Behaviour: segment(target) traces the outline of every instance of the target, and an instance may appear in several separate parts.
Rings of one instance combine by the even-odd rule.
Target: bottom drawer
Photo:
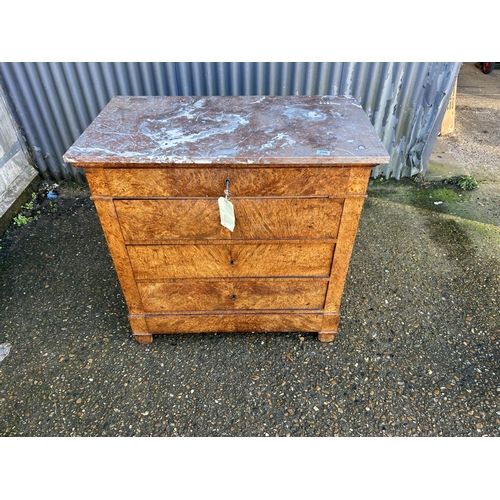
[[[196,333],[239,332],[243,333],[248,332],[319,332],[322,326],[323,318],[323,313],[272,313],[268,314],[246,313],[213,314],[201,315],[145,315],[149,334],[155,334]]]
[[[150,312],[213,310],[250,309],[323,309],[328,284],[328,280],[300,278],[280,279],[269,279],[265,279],[187,280],[155,283],[139,282],[138,286],[145,311]]]

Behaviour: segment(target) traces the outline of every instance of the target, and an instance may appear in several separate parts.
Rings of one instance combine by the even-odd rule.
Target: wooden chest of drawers
[[[84,169],[129,311],[129,319],[134,336],[140,343],[151,343],[153,334],[209,332],[317,332],[321,341],[332,341],[337,331],[341,298],[371,168],[390,159],[361,106],[353,98],[326,96],[250,96],[241,97],[115,97],[64,155],[65,161]],[[222,225],[218,198],[228,199],[234,207],[235,224],[232,231]]]

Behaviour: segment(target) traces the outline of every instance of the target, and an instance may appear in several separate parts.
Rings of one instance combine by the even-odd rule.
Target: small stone
[[[6,357],[7,357],[12,347],[10,343],[3,343],[5,344],[0,344],[0,361],[1,361]]]

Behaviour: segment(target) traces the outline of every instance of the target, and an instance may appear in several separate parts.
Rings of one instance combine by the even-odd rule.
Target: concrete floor
[[[438,166],[444,164],[453,167],[462,174],[472,174],[480,181],[498,181],[500,168],[500,70],[495,70],[489,75],[483,74],[476,63],[463,63],[458,75],[456,103],[456,131],[448,135],[439,136],[431,157],[431,164],[426,176],[429,180],[439,173]],[[443,175],[452,174],[451,169]]]

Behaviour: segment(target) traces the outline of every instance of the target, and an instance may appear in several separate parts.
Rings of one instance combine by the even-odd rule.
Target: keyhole
[[[236,300],[236,296],[234,293],[231,297],[231,298],[234,302]]]
[[[234,266],[234,261],[232,258],[230,261],[230,265],[233,266]]]

